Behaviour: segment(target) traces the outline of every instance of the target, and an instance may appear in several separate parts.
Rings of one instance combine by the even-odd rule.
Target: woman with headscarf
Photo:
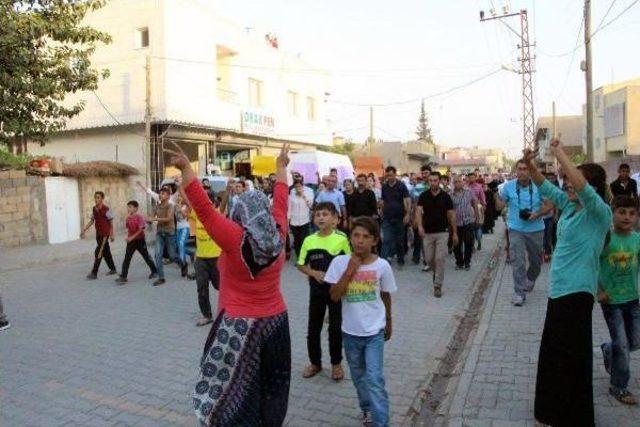
[[[287,210],[288,194],[286,168],[289,161],[288,146],[284,146],[277,160],[277,181],[274,185],[273,210],[265,193],[253,190],[240,194],[228,218],[215,210],[198,181],[184,153],[166,150],[173,155],[172,164],[182,171],[184,190],[194,210],[210,236],[223,250],[218,262],[220,277],[218,314],[206,341],[201,363],[201,374],[192,400],[201,426],[281,426],[287,411],[290,380],[291,360],[290,337],[287,310],[280,289],[280,279],[284,261],[284,243],[287,233]]]
[[[528,166],[532,179],[538,187],[542,197],[550,200],[562,213],[559,220],[557,244],[551,264],[548,302],[539,355],[535,400],[535,417],[538,422],[553,426],[577,426],[586,427],[594,425],[594,414],[592,380],[593,370],[592,325],[592,310],[597,289],[600,257],[612,222],[612,212],[605,200],[607,183],[605,170],[597,164],[586,164],[576,167],[565,153],[557,139],[552,139],[550,149],[567,175],[566,193],[545,179],[535,164],[537,153],[527,149],[524,159]]]

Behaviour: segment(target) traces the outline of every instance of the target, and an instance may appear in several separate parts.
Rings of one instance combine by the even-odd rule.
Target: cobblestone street
[[[460,375],[458,385],[450,390],[450,406],[438,421],[437,425],[460,426],[534,426],[534,397],[539,347],[546,310],[549,263],[545,266],[533,292],[528,295],[526,304],[522,307],[513,307],[510,302],[514,291],[511,267],[505,264],[503,257],[494,282],[489,292],[483,316]],[[611,339],[600,308],[596,303],[593,314],[593,379],[596,425],[604,427],[613,426],[637,426],[640,419],[640,408],[622,405],[608,394],[609,377],[604,369],[600,344]],[[640,354],[632,353],[630,390],[635,393],[640,392]]]
[[[89,252],[79,261],[37,266],[5,272],[1,290],[6,311],[13,327],[0,335],[0,424],[4,427],[45,426],[192,426],[196,424],[190,397],[195,382],[200,354],[208,329],[193,326],[199,315],[194,282],[178,279],[178,269],[168,268],[168,284],[153,288],[146,279],[147,269],[136,255],[127,286],[117,287],[111,277],[100,276],[96,282],[84,280],[92,257]],[[393,296],[394,336],[385,348],[385,374],[391,399],[392,425],[400,425],[434,365],[437,352],[447,343],[473,283],[495,244],[496,235],[485,236],[484,250],[476,254],[471,271],[454,271],[452,259],[448,259],[443,299],[435,299],[431,292],[431,275],[412,265],[396,271],[399,291]],[[337,384],[330,380],[328,369],[309,381],[301,379],[301,372],[307,362],[306,339],[308,288],[307,280],[291,266],[285,269],[282,288],[289,308],[293,351],[292,382],[287,424],[291,426],[325,425],[338,426],[356,426],[359,411],[354,389],[347,371],[347,380]],[[328,358],[327,343],[323,337],[323,350]]]

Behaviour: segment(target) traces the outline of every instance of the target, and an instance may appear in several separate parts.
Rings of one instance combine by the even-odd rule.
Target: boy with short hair
[[[171,194],[169,190],[163,187],[160,191],[159,196],[160,203],[155,207],[155,214],[153,218],[148,218],[147,222],[157,222],[156,240],[155,249],[155,262],[159,279],[153,282],[154,287],[164,284],[165,280],[163,268],[163,257],[164,247],[167,246],[170,260],[180,263],[177,256],[175,242],[175,232],[174,209],[174,205],[169,202]]]
[[[621,403],[632,405],[637,403],[637,399],[627,388],[630,377],[630,352],[640,348],[640,311],[638,283],[638,257],[640,253],[640,233],[633,231],[638,215],[638,206],[636,197],[626,195],[615,197],[612,205],[613,213],[613,229],[610,238],[600,257],[600,271],[598,297],[610,334],[612,341],[601,345],[605,367],[610,376],[609,393]]]
[[[139,204],[136,200],[132,200],[127,203],[128,215],[126,219],[126,225],[128,236],[126,239],[126,251],[122,267],[120,277],[115,281],[121,285],[127,282],[128,271],[133,254],[137,251],[139,252],[149,267],[151,271],[149,279],[154,279],[157,275],[157,269],[148,252],[146,242],[144,231],[146,224],[144,217],[138,213]]]
[[[83,238],[86,232],[91,226],[95,224],[97,245],[95,251],[95,260],[91,272],[87,275],[87,279],[93,280],[97,278],[97,274],[103,257],[110,270],[105,274],[110,275],[118,274],[114,263],[109,244],[109,239],[112,243],[114,241],[113,212],[104,202],[105,194],[101,191],[96,191],[94,195],[95,205],[92,210],[91,220],[81,232],[80,237]]]
[[[341,302],[332,302],[329,294],[330,286],[324,282],[324,276],[332,260],[337,256],[351,253],[349,242],[344,234],[336,230],[338,222],[338,213],[334,204],[330,202],[320,202],[314,207],[313,214],[314,225],[318,228],[317,232],[306,237],[302,245],[297,262],[298,269],[309,277],[310,294],[307,345],[310,363],[303,372],[303,378],[311,378],[321,371],[321,332],[327,307],[329,312],[329,346],[332,369],[332,380],[339,381],[345,377],[342,367]]]
[[[381,236],[378,224],[373,218],[361,217],[354,220],[350,236],[353,254],[336,257],[331,263],[324,280],[331,285],[330,296],[333,301],[342,301],[342,325],[344,348],[362,414],[361,419],[364,426],[389,426],[389,398],[385,386],[385,380],[383,372],[384,360],[384,342],[389,340],[392,334],[391,295],[397,288],[390,264],[373,251]]]

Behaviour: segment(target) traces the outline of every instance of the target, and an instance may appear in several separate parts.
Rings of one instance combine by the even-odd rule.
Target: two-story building
[[[580,155],[584,154],[583,139],[584,141],[584,116],[576,115],[571,116],[556,116],[555,121],[555,129],[556,135],[561,141],[567,153],[571,156]],[[536,126],[536,138],[539,148],[539,159],[548,168],[555,163],[555,159],[549,148],[553,133],[554,120],[552,116],[543,116],[538,118]]]
[[[87,15],[83,23],[109,33],[113,40],[111,44],[100,46],[91,57],[95,67],[110,69],[110,77],[100,83],[98,91],[69,95],[68,101],[84,100],[86,106],[82,113],[70,120],[65,130],[53,136],[44,147],[31,143],[28,148],[31,153],[63,156],[66,162],[105,160],[124,162],[137,168],[149,178],[152,186],[156,186],[167,172],[167,156],[163,151],[169,141],[177,142],[185,151],[201,175],[214,164],[225,173],[248,174],[252,156],[276,154],[284,142],[291,142],[293,150],[314,150],[318,146],[331,146],[331,136],[325,114],[325,98],[329,91],[329,74],[305,62],[300,56],[282,52],[274,35],[245,28],[220,16],[213,7],[214,2],[202,0],[111,0],[102,8]]]

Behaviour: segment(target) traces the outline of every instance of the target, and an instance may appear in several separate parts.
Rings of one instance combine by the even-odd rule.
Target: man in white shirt
[[[293,244],[297,259],[299,257],[301,248],[305,238],[309,235],[310,229],[311,209],[313,205],[313,196],[310,197],[306,194],[305,187],[300,181],[295,181],[288,203],[288,216],[290,227],[294,240]]]

